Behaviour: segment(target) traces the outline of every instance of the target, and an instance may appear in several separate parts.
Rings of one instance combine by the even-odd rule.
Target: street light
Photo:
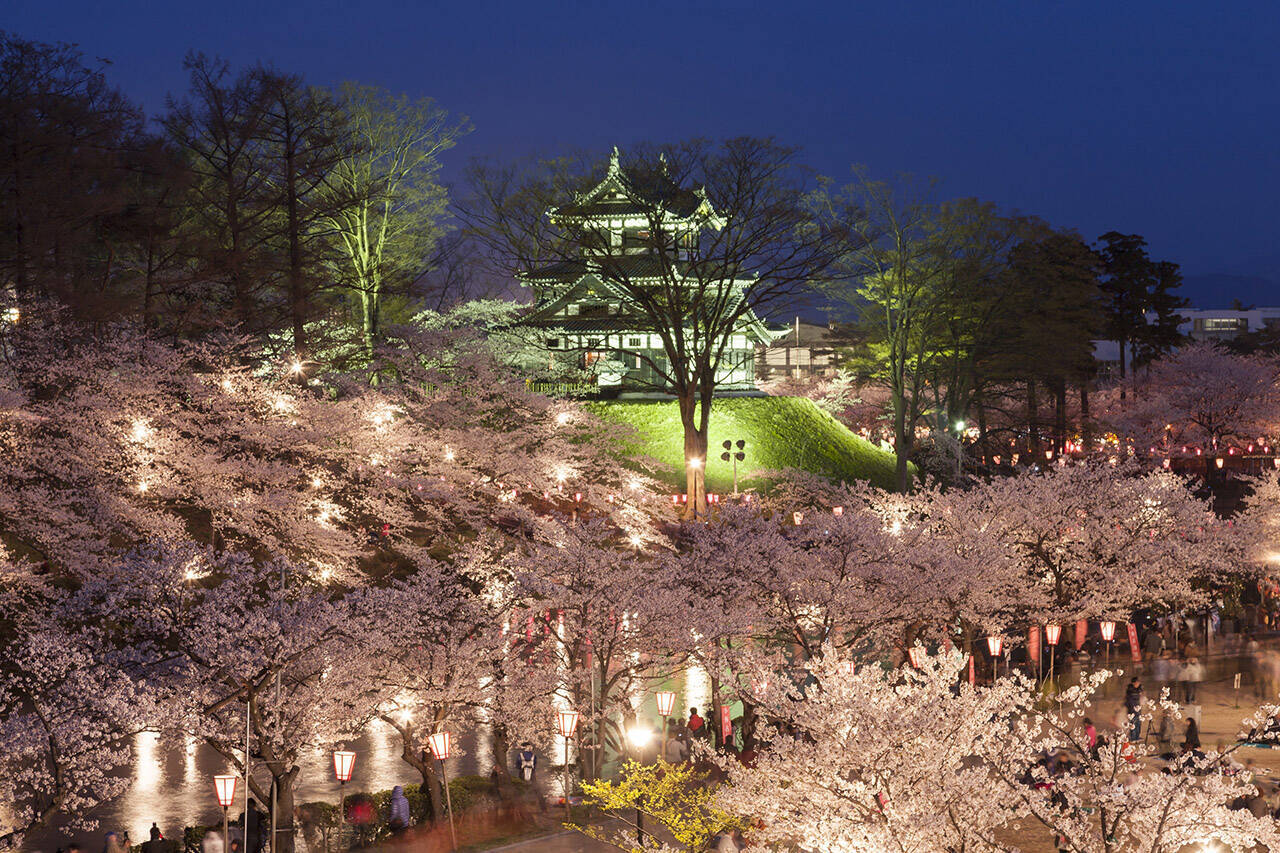
[[[662,756],[665,761],[669,732],[669,717],[674,707],[676,695],[673,691],[660,691],[656,693],[656,701],[659,715],[663,718],[662,731],[663,736],[662,739]]]
[[[627,740],[635,750],[637,755],[648,744],[652,737],[652,732],[639,724],[638,719],[626,732]],[[643,813],[637,799],[636,813],[637,842],[643,850],[644,845],[643,822]],[[632,759],[635,760],[635,754]]]
[[[993,683],[998,674],[998,663],[1002,648],[1003,638],[997,635],[989,635],[986,639],[989,652],[993,660]]]
[[[745,445],[745,440],[736,440],[737,451],[732,450],[736,442],[729,440],[725,440],[722,444],[725,450],[721,454],[722,461],[732,461],[733,467],[733,493],[736,498],[738,491],[738,462],[743,461],[745,457],[744,449]]]
[[[446,798],[446,806],[449,817],[451,837],[453,849],[457,850],[457,842],[451,803],[451,797],[449,789],[445,760],[449,757],[451,744],[451,736],[449,732],[442,731],[431,734],[428,739],[429,746],[432,753],[440,763],[441,775]]]
[[[1106,669],[1109,669],[1110,645],[1114,637],[1115,629],[1115,622],[1110,620],[1104,620],[1100,622],[1100,630],[1102,638],[1106,643],[1105,662]]]
[[[569,781],[569,762],[570,740],[576,730],[580,715],[575,709],[556,712],[557,728],[564,741],[563,787],[567,822],[571,820],[571,816],[569,796],[570,792]]]
[[[356,754],[352,751],[336,750],[333,754],[333,760],[335,777],[340,784],[340,806],[339,817],[341,826],[345,819],[345,785],[351,778]]]
[[[228,825],[227,810],[234,801],[235,792],[238,776],[234,775],[215,775],[214,779],[215,793],[218,803],[223,808],[223,842],[229,846],[228,836]]]
[[[1045,639],[1047,644],[1051,647],[1049,652],[1050,658],[1050,682],[1053,683],[1056,652],[1056,647],[1060,639],[1062,626],[1057,624],[1046,624],[1045,629]]]

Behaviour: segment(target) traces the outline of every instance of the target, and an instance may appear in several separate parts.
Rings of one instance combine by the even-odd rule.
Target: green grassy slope
[[[724,398],[714,402],[710,423],[710,448],[707,475],[708,491],[722,493],[732,490],[732,464],[721,460],[722,440],[746,440],[746,460],[738,465],[740,482],[757,471],[796,468],[840,480],[866,480],[887,490],[893,487],[894,457],[856,435],[807,399],[790,397]],[[678,488],[683,488],[683,440],[678,411],[675,402],[627,402],[603,401],[584,404],[588,409],[604,419],[633,425],[641,435],[633,453],[647,455],[670,467],[670,475],[663,479]]]

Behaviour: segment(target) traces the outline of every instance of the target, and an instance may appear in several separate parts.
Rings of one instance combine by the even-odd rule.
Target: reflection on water
[[[132,786],[124,795],[91,815],[100,822],[94,833],[74,832],[75,839],[90,853],[102,849],[102,837],[108,830],[127,831],[134,845],[146,840],[153,820],[168,838],[179,837],[185,826],[212,825],[221,821],[221,811],[214,798],[213,775],[233,772],[224,758],[191,737],[178,741],[163,741],[153,733],[142,733],[134,740],[135,760]],[[346,745],[358,753],[351,782],[346,792],[386,790],[397,784],[417,784],[421,778],[402,758],[398,735],[391,726],[377,721],[358,739]],[[333,777],[331,754],[326,750],[307,750],[302,757],[296,803],[322,800],[337,802],[340,788]],[[459,757],[446,762],[449,775],[488,773],[495,760],[486,726],[478,734],[458,733]],[[73,836],[59,827],[29,835],[21,849],[49,851],[66,846]],[[233,818],[240,813],[243,793],[242,782],[230,813]],[[269,777],[261,770],[254,777],[265,783]]]

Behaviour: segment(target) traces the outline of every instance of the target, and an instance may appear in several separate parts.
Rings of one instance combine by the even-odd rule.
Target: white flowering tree
[[[296,566],[280,561],[261,563],[241,554],[210,555],[199,550],[167,547],[130,552],[118,559],[109,572],[89,580],[75,600],[79,609],[106,620],[125,613],[128,619],[116,619],[112,642],[118,658],[145,675],[148,684],[172,697],[167,726],[176,734],[191,735],[211,747],[236,771],[243,774],[246,745],[251,768],[265,769],[270,782],[250,772],[249,789],[260,803],[276,803],[281,833],[277,848],[289,853],[294,842],[290,826],[301,759],[306,749],[329,748],[358,733],[375,712],[367,665],[357,658],[361,648],[351,640],[352,633],[368,630],[356,617],[355,598],[315,584]]]
[[[1236,803],[1257,793],[1252,776],[1233,758],[1239,742],[1221,752],[1189,750],[1179,755],[1158,755],[1158,748],[1145,742],[1128,742],[1121,732],[1103,740],[1092,750],[1082,723],[1099,687],[1112,675],[1104,670],[1062,693],[1060,709],[1038,707],[1010,721],[1010,730],[988,755],[988,766],[1002,781],[1001,791],[1021,818],[1040,823],[1058,839],[1059,849],[1089,853],[1147,850],[1163,853],[1206,848],[1236,851],[1277,848],[1280,832],[1271,816],[1256,817]],[[1259,733],[1277,709],[1271,705],[1243,722],[1239,741],[1275,737]],[[1180,708],[1163,696],[1143,716],[1148,722],[1154,713],[1180,714]]]
[[[1132,437],[1143,451],[1152,444],[1180,453],[1182,445],[1197,445],[1210,452],[1233,441],[1245,446],[1280,434],[1280,363],[1271,357],[1234,354],[1211,342],[1195,342],[1171,352],[1102,395],[1099,417],[1114,427],[1121,436]]]
[[[1251,574],[1250,555],[1257,530],[1253,526],[1229,524],[1215,517],[1207,503],[1191,493],[1183,479],[1164,471],[1142,472],[1133,465],[1068,464],[990,481],[965,492],[952,492],[943,518],[956,539],[977,531],[998,541],[1025,592],[1022,612],[1032,620],[1062,622],[1087,618],[1127,619],[1134,609],[1143,606],[1191,607],[1205,599],[1203,582],[1227,581]]]
[[[796,847],[821,853],[860,851],[958,851],[1000,849],[991,842],[995,831],[1015,816],[983,762],[1032,698],[1017,682],[1004,678],[989,690],[958,683],[960,661],[929,658],[921,670],[886,670],[874,665],[857,667],[829,652],[807,662],[801,670],[779,675],[765,662],[751,680],[753,699],[774,724],[752,766],[728,763],[729,784],[719,795],[720,806],[760,825],[751,835],[752,847]]]
[[[1063,694],[1063,711],[1038,706],[1032,685],[1019,677],[1002,678],[989,688],[956,684],[961,661],[953,656],[920,657],[921,669],[858,667],[827,654],[787,673],[762,660],[749,689],[775,722],[770,737],[751,767],[727,762],[729,784],[717,797],[721,807],[758,824],[751,841],[756,848],[780,847],[822,851],[1013,851],[1021,848],[1031,832],[1060,838],[1061,849],[1090,853],[1142,850],[1174,853],[1192,844],[1217,843],[1223,849],[1241,851],[1280,843],[1275,821],[1231,806],[1255,792],[1251,778],[1227,754],[1201,753],[1170,761],[1155,756],[1153,749],[1116,738],[1091,751],[1080,721],[1106,672]],[[1241,737],[1260,728],[1270,708],[1246,722]]]

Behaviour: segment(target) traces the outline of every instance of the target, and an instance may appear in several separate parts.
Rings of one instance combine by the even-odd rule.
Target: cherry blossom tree
[[[1126,619],[1138,606],[1188,607],[1204,601],[1207,583],[1232,581],[1257,571],[1249,562],[1254,528],[1218,520],[1206,502],[1194,496],[1182,479],[1166,471],[1141,472],[1136,465],[1070,464],[992,481],[967,491],[952,492],[944,513],[937,513],[955,539],[978,531],[999,541],[1022,586],[1022,615],[1037,622],[1100,618]]]
[[[492,717],[494,682],[501,670],[505,641],[501,630],[506,603],[500,592],[482,588],[479,595],[472,589],[465,571],[456,571],[435,562],[418,562],[408,577],[383,587],[370,588],[361,594],[355,619],[361,625],[377,625],[376,631],[362,632],[356,639],[357,659],[369,664],[368,684],[378,697],[376,716],[396,731],[401,743],[401,758],[418,772],[429,794],[434,816],[444,815],[438,775],[426,741],[432,733],[448,729],[451,724],[474,725]]]
[[[6,747],[0,762],[0,795],[14,824],[7,829],[18,836],[61,815],[70,816],[73,827],[93,828],[83,815],[124,792],[129,779],[119,773],[133,760],[133,737],[155,723],[152,704],[126,672],[110,664],[78,638],[50,623],[41,629],[31,625],[15,631],[4,647],[5,667],[0,672],[0,735]]]
[[[1196,445],[1210,451],[1232,442],[1248,445],[1267,437],[1280,435],[1280,365],[1271,357],[1234,354],[1210,342],[1198,342],[1176,349],[1103,395],[1101,418],[1115,427],[1121,435],[1134,438],[1142,449],[1153,444],[1179,452],[1182,444]]]
[[[115,659],[145,673],[149,684],[159,685],[174,698],[168,725],[177,733],[194,736],[215,750],[235,771],[243,774],[246,745],[251,768],[266,768],[271,784],[251,772],[247,783],[259,803],[276,803],[277,815],[293,815],[295,786],[304,749],[329,748],[357,734],[374,714],[373,697],[350,633],[367,630],[355,620],[355,599],[312,583],[305,571],[283,561],[257,562],[240,553],[211,554],[194,548],[161,547],[130,552],[117,559],[109,572],[89,580],[77,597],[79,607],[104,619],[127,612],[128,620],[116,620]],[[292,852],[293,833],[283,832],[278,842],[281,850]]]
[[[775,723],[752,767],[728,762],[729,784],[718,797],[720,807],[760,824],[751,836],[753,846],[782,846],[817,851],[949,851],[999,849],[991,841],[994,831],[1014,817],[983,761],[1032,699],[1013,679],[1002,679],[992,688],[977,689],[957,682],[959,662],[930,657],[921,670],[884,670],[874,665],[855,666],[832,651],[807,661],[802,668],[780,676],[766,660],[751,679],[753,699]]]
[[[1020,676],[1001,678],[990,688],[956,684],[962,660],[950,655],[919,655],[920,668],[857,667],[829,652],[796,668],[779,670],[777,660],[760,659],[749,689],[775,722],[773,733],[751,767],[726,761],[730,784],[717,797],[722,808],[759,823],[752,844],[824,851],[1015,851],[1011,830],[1037,824],[1063,839],[1061,848],[1083,853],[1146,850],[1174,853],[1189,844],[1215,842],[1233,851],[1280,843],[1274,821],[1229,808],[1234,800],[1254,793],[1253,781],[1224,753],[1191,754],[1168,762],[1143,745],[1113,738],[1094,753],[1079,723],[1096,690],[1112,673],[1101,672],[1063,694],[1063,711],[1037,705],[1034,687]],[[1246,723],[1240,737],[1254,737],[1274,708],[1267,708]]]
[[[1129,742],[1120,732],[1092,749],[1081,722],[1098,690],[1112,674],[1102,670],[1060,694],[1061,710],[1035,706],[1010,722],[1010,731],[991,749],[987,764],[1003,783],[1004,796],[1017,803],[1016,812],[1042,824],[1059,839],[1060,849],[1090,853],[1112,853],[1123,850],[1180,851],[1191,845],[1217,844],[1216,849],[1243,851],[1280,845],[1280,833],[1271,817],[1256,818],[1248,810],[1232,808],[1233,802],[1256,793],[1253,778],[1232,758],[1239,744],[1217,752],[1186,751],[1179,756],[1157,755],[1159,749],[1145,742]],[[1266,705],[1243,725],[1239,740],[1263,738],[1260,732],[1278,709]],[[1142,715],[1145,723],[1157,712],[1180,716],[1179,707],[1162,695],[1155,708]]]
[[[564,525],[552,519],[541,522],[531,542],[507,560],[516,603],[511,622],[513,669],[524,662],[519,678],[528,682],[549,678],[553,683],[542,691],[553,701],[532,709],[536,719],[524,721],[523,728],[533,736],[550,734],[554,708],[571,707],[583,713],[581,729],[593,749],[611,748],[621,754],[621,729],[650,685],[666,679],[683,665],[697,639],[715,630],[704,619],[715,615],[701,609],[663,552],[646,553],[643,540],[599,520]]]

